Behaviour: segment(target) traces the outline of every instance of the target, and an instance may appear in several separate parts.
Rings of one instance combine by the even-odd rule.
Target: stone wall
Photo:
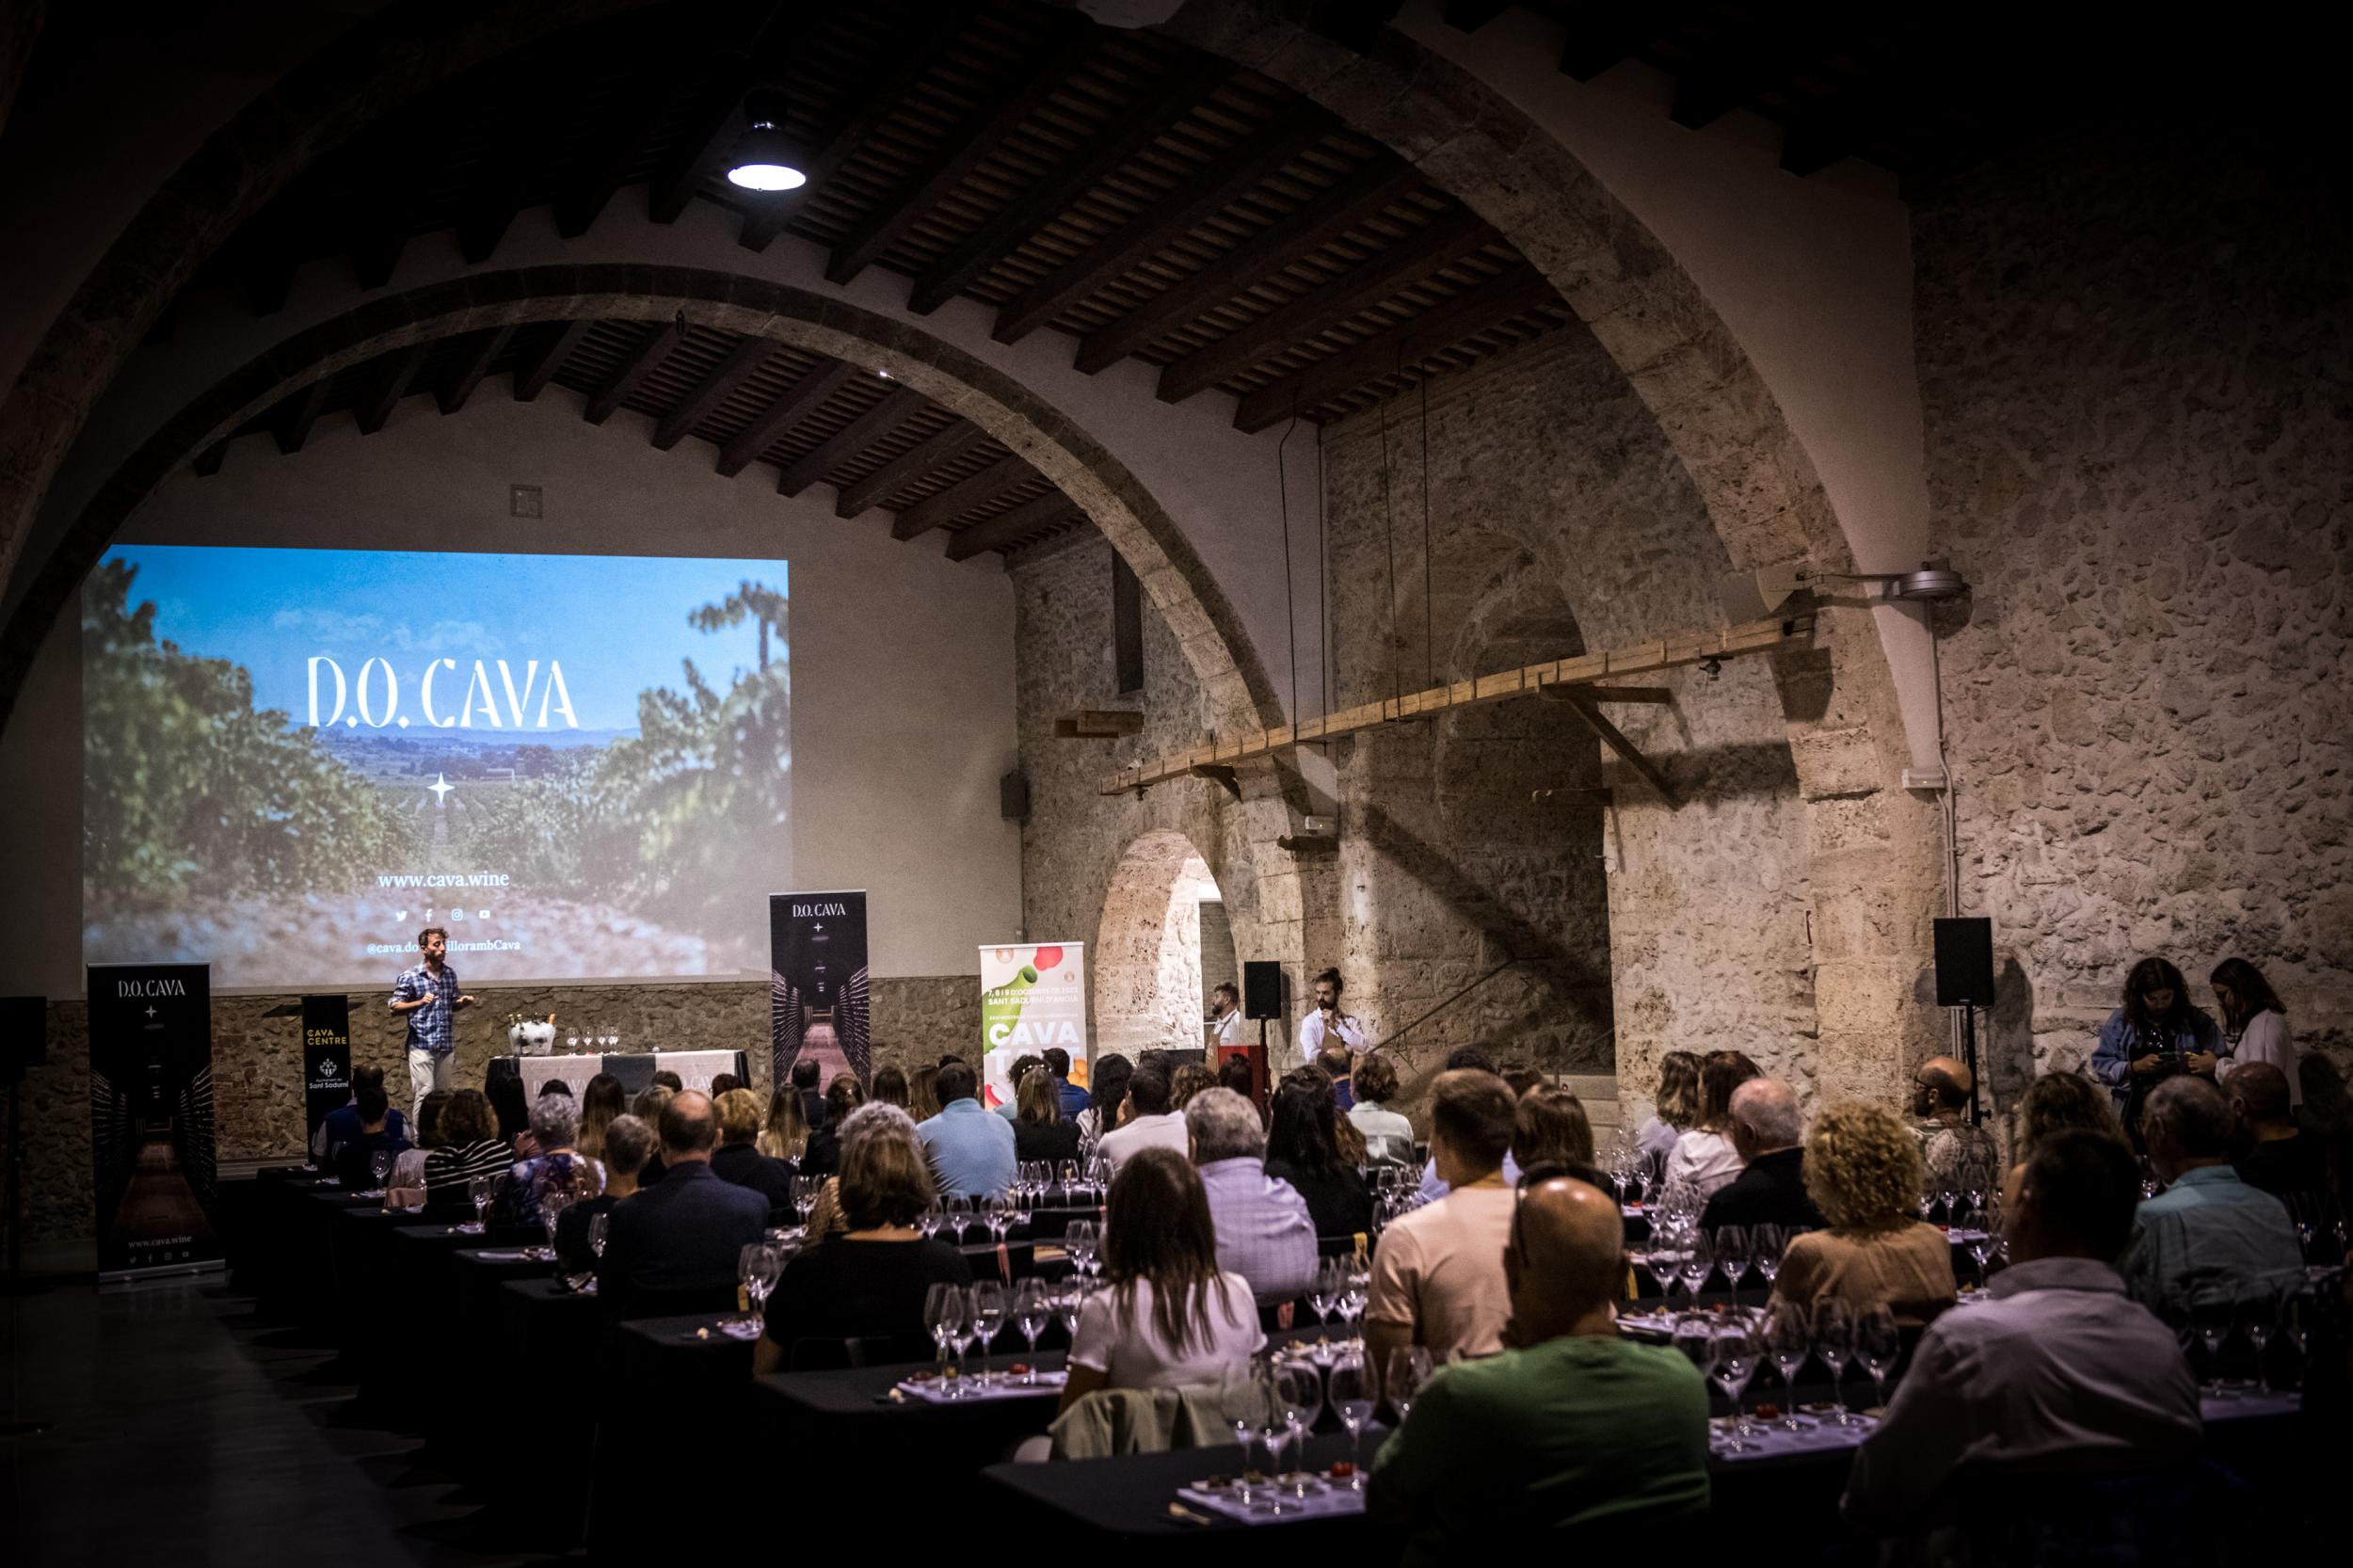
[[[2345,687],[2353,595],[2353,293],[2341,159],[2321,141],[2245,120],[2136,125],[2007,162],[1923,200],[1916,217],[1918,346],[1936,526],[1975,594],[1943,615],[1944,696],[1957,794],[1963,912],[1993,917],[2001,979],[1994,1057],[1996,1092],[2007,1100],[2029,1074],[2080,1063],[2135,959],[2153,952],[2181,966],[2201,1005],[2211,967],[2235,953],[2263,968],[2285,1001],[2300,1045],[2353,1054],[2353,707]]]
[[[455,1071],[459,1084],[479,1086],[507,1013],[555,1014],[559,1026],[621,1036],[621,1049],[742,1048],[750,1060],[754,1087],[764,1094],[769,1084],[767,985],[760,981],[479,989],[480,1005],[461,1017]],[[296,1017],[266,1016],[299,1000],[293,996],[234,995],[215,997],[213,1050],[217,1156],[223,1161],[299,1158],[304,1144],[303,1075]],[[30,1075],[24,1089],[26,1238],[35,1242],[88,1237],[92,1227],[87,1007],[79,999],[50,1005],[47,1063]],[[978,1040],[980,1006],[977,976],[879,978],[871,989],[875,1064],[907,1067]],[[382,1006],[382,992],[350,995],[356,1062],[383,1067],[396,1106],[408,1101],[404,1026]]]

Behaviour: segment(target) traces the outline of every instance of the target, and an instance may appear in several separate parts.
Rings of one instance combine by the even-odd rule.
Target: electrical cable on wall
[[[1433,607],[1433,558],[1430,499],[1430,415],[1428,398],[1429,376],[1417,366],[1421,408],[1421,491],[1424,553],[1423,570],[1425,638],[1425,686],[1434,685],[1434,639]]]
[[[1287,654],[1290,668],[1289,721],[1296,728],[1300,718],[1297,661],[1295,603],[1293,592],[1293,569],[1288,500],[1287,446],[1298,424],[1297,389],[1294,384],[1290,424],[1278,445],[1277,464],[1280,510],[1285,569],[1287,632]]]
[[[1393,700],[1401,700],[1401,679],[1396,635],[1397,605],[1393,505],[1390,493],[1390,459],[1388,415],[1388,398],[1385,396],[1381,402],[1382,485],[1387,555],[1387,611],[1385,633],[1389,644]]]
[[[1321,697],[1320,717],[1328,719],[1332,710],[1330,689],[1333,656],[1331,629],[1328,612],[1329,558],[1328,553],[1328,508],[1324,456],[1323,427],[1317,427],[1317,515],[1319,536],[1319,633],[1321,648]],[[1328,742],[1319,742],[1328,757]]]

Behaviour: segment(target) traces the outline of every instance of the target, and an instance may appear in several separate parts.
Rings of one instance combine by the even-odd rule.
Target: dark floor
[[[72,1564],[331,1564],[492,1568],[548,1560],[486,1540],[472,1496],[418,1461],[418,1438],[358,1423],[352,1395],[322,1344],[254,1320],[250,1302],[215,1275],[103,1289],[88,1283],[59,1284],[0,1300],[9,1380],[3,1421],[52,1423],[42,1432],[0,1437],[6,1479],[0,1523],[0,1563],[38,1568]]]

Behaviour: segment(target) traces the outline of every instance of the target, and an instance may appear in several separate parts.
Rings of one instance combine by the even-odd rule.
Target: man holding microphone
[[[413,1090],[412,1115],[429,1091],[454,1088],[452,1066],[455,1048],[454,1012],[475,1004],[475,997],[460,993],[457,976],[444,962],[448,938],[445,929],[434,925],[419,933],[417,943],[424,961],[401,972],[394,982],[390,1002],[391,1011],[407,1018],[407,1044]]]

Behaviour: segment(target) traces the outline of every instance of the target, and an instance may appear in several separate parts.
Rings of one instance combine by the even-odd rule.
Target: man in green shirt
[[[1375,1520],[1407,1527],[1406,1568],[1470,1560],[1481,1548],[1524,1547],[1539,1534],[1562,1542],[1604,1535],[1620,1539],[1668,1515],[1702,1513],[1709,1500],[1706,1393],[1698,1372],[1682,1354],[1620,1338],[1612,1304],[1625,1280],[1622,1217],[1614,1200],[1581,1181],[1553,1177],[1522,1188],[1504,1259],[1513,1306],[1511,1351],[1444,1368],[1421,1391],[1407,1420],[1380,1449],[1370,1479],[1366,1506]]]

